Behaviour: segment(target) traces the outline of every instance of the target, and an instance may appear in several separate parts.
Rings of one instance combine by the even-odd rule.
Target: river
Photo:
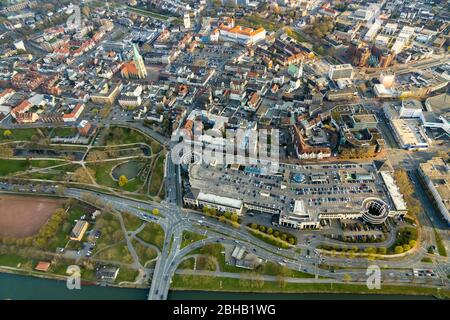
[[[64,281],[53,280],[21,275],[5,273],[0,273],[0,300],[6,299],[21,300],[32,300],[36,299],[49,300],[145,300],[149,289],[134,289],[111,287],[105,287],[92,285],[84,286],[79,290],[68,290]],[[434,299],[431,297],[392,295],[366,295],[344,294],[311,294],[255,293],[239,293],[217,292],[195,291],[171,291],[169,294],[169,300],[205,300],[209,299],[226,300],[331,300],[345,299],[358,300],[368,299],[373,300],[391,300],[398,299],[405,300]]]

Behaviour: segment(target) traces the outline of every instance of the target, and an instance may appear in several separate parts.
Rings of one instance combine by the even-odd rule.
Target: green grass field
[[[137,254],[142,265],[145,265],[148,261],[152,260],[157,257],[157,253],[154,248],[150,248],[145,246],[137,240],[136,239],[132,239],[132,244]]]
[[[29,260],[30,259],[28,259],[16,254],[0,254],[0,266],[17,267],[19,263],[20,264],[24,263]]]
[[[439,234],[435,229],[434,231],[435,237],[438,251],[439,255],[447,257],[447,254],[445,246]]]
[[[163,245],[164,241],[164,231],[161,226],[157,224],[152,222],[148,222],[147,224],[141,232],[137,234],[137,236],[147,243],[152,244],[156,246],[160,249],[162,250]]]
[[[183,239],[181,246],[181,248],[183,248],[197,241],[199,241],[206,238],[206,236],[196,233],[184,230],[182,235]]]
[[[153,169],[152,175],[150,183],[150,187],[149,191],[150,195],[154,196],[158,195],[158,193],[161,187],[164,177],[164,169],[165,155],[160,155],[162,156],[159,156]]]
[[[116,283],[124,282],[125,281],[130,282],[134,282],[139,273],[138,270],[133,269],[124,267],[120,267],[118,275],[115,282]]]
[[[10,130],[12,134],[8,137],[4,135],[5,130],[0,130],[0,140],[1,142],[12,141],[30,141],[32,136],[38,134],[37,130],[33,128],[29,128],[31,129],[14,129]]]
[[[366,285],[343,284],[313,284],[278,282],[271,282],[265,281],[262,287],[257,290],[248,287],[248,283],[238,279],[206,276],[182,275],[175,274],[172,280],[171,289],[186,290],[200,290],[219,291],[242,292],[270,292],[293,293],[338,293],[361,294],[385,294],[408,295],[416,295],[435,296],[443,298],[450,298],[450,290],[439,290],[436,288],[405,286],[383,285],[380,290],[369,290]]]
[[[123,218],[126,230],[129,231],[133,231],[140,227],[142,225],[143,221],[139,218],[129,213],[122,213]]]
[[[167,21],[169,18],[169,16],[164,15],[141,9],[137,8],[128,7],[127,9],[132,12],[134,12],[142,15],[145,16],[151,17],[162,21]]]
[[[53,166],[64,163],[64,161],[52,160],[24,160],[4,159],[0,159],[0,176],[6,176],[14,173],[26,171],[31,168],[45,168]]]
[[[138,131],[129,128],[115,127],[111,127],[107,132],[106,141],[106,145],[109,146],[125,144],[141,143],[145,143],[151,146],[153,143],[160,144],[153,139],[142,134]]]

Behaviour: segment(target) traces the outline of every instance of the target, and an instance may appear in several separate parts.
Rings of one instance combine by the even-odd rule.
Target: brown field
[[[52,215],[56,209],[60,207],[64,204],[65,200],[56,198],[32,197],[9,195],[0,195],[0,237],[6,237],[21,238],[31,236],[37,233],[42,225],[44,225]]]

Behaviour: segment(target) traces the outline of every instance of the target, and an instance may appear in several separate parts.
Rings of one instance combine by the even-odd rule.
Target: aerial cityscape
[[[272,296],[320,300],[325,294],[351,300],[360,297],[450,299],[450,13],[450,2],[443,0],[183,0],[2,0],[0,4],[0,300],[113,299],[163,300],[194,299],[263,299]]]

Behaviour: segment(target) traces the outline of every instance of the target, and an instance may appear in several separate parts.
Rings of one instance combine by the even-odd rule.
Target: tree
[[[231,214],[231,219],[230,217],[231,221],[236,222],[238,221],[238,215],[236,213],[232,213],[234,214]]]
[[[412,248],[408,245],[410,244],[404,244],[403,247],[403,251],[406,252],[410,250]]]
[[[295,243],[295,239],[293,237],[289,237],[288,240],[288,242],[292,245],[296,244]]]
[[[395,252],[396,254],[400,254],[403,253],[404,250],[402,246],[396,246],[395,248]]]
[[[74,171],[74,172],[72,176],[74,181],[81,183],[85,183],[88,184],[92,183],[90,176],[90,173],[92,177],[92,175],[95,175],[95,172],[92,170],[93,169],[81,167]]]
[[[30,139],[32,143],[37,143],[39,140],[40,139],[38,135],[35,134],[31,136]]]
[[[14,152],[13,148],[7,145],[0,145],[0,155],[5,158],[9,158],[13,157],[14,153]]]
[[[12,134],[11,130],[6,130],[3,132],[3,136],[6,138],[9,138]]]
[[[121,175],[119,178],[118,183],[120,187],[124,187],[128,182],[128,178],[124,175]]]
[[[259,229],[261,232],[265,232],[266,231],[266,227],[261,225],[260,227],[259,225]]]
[[[379,249],[378,247],[378,253],[384,255],[386,254],[387,250],[388,249],[384,247],[380,247]]]
[[[266,233],[270,235],[273,234],[273,229],[269,227],[266,232]]]
[[[251,228],[256,230],[257,228],[258,230],[258,225],[256,223],[252,223],[250,226]]]
[[[409,246],[412,248],[414,248],[416,246],[417,242],[416,240],[410,240],[409,242]]]
[[[57,185],[57,193],[59,196],[63,196],[65,194],[66,190],[67,190],[65,186],[61,185]]]
[[[90,8],[88,6],[84,6],[82,9],[82,13],[86,16],[89,16],[90,14]]]
[[[410,195],[412,194],[414,190],[411,184],[408,176],[406,171],[404,170],[396,170],[394,174],[395,179],[401,191],[404,195]]]
[[[90,152],[89,153],[87,157],[87,161],[96,161],[103,160],[107,159],[107,156],[104,151],[103,153],[102,151],[95,150]]]
[[[159,215],[159,209],[158,208],[154,208],[152,211],[152,214],[155,215]]]
[[[286,285],[285,280],[283,276],[279,275],[278,277],[277,275],[277,284],[278,284],[280,288],[285,288]]]
[[[343,280],[345,282],[350,282],[352,279],[351,275],[350,275],[346,273],[345,275],[344,273]]]
[[[372,254],[370,253],[375,253],[376,251],[377,250],[373,247],[368,247],[363,250],[367,253]]]

